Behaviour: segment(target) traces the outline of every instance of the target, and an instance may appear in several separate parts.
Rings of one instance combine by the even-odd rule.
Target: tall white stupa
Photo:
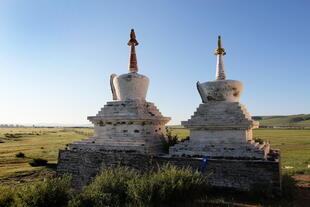
[[[98,115],[88,117],[88,120],[94,124],[94,135],[91,137],[78,142],[75,142],[69,145],[69,149],[76,150],[107,150],[134,151],[146,154],[158,154],[163,152],[163,146],[165,129],[165,125],[170,119],[170,117],[164,117],[153,103],[145,101],[149,83],[149,78],[138,73],[138,66],[135,48],[139,43],[137,42],[134,30],[132,28],[128,45],[130,46],[129,73],[118,75],[112,74],[111,76],[110,83],[113,97],[113,101],[108,102],[97,114]]]
[[[189,120],[181,122],[183,126],[190,130],[190,139],[174,146],[170,148],[170,155],[175,156],[193,156],[200,157],[223,158],[254,159],[266,159],[270,149],[269,143],[261,143],[255,142],[252,136],[252,129],[258,127],[258,122],[253,120],[243,104],[239,103],[240,96],[244,85],[240,81],[234,80],[226,80],[226,76],[224,68],[224,62],[223,58],[226,53],[222,45],[221,38],[219,35],[218,40],[218,47],[215,54],[217,57],[216,76],[216,80],[202,83],[197,82],[197,88],[203,102]]]

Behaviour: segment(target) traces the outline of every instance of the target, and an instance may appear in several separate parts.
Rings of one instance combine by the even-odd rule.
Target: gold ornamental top
[[[221,36],[218,36],[218,47],[219,48],[215,49],[215,53],[213,54],[218,55],[226,55],[225,49],[221,47],[223,46],[222,45]]]

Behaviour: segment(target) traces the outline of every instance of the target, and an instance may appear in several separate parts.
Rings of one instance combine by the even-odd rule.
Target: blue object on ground
[[[207,162],[208,158],[207,156],[203,158],[201,162],[200,171],[201,172],[203,173],[206,167]]]

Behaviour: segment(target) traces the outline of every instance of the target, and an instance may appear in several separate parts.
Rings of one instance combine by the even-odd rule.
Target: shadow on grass
[[[57,167],[57,164],[55,163],[47,163],[45,167],[52,170],[56,171]]]
[[[259,206],[280,207],[278,206],[285,207],[289,207],[294,206],[294,202],[297,200],[298,194],[298,189],[296,185],[296,181],[292,177],[288,175],[282,175],[282,193],[278,195],[266,194],[267,190],[265,186],[256,186],[248,192],[236,191],[235,189],[219,188],[210,188],[207,194],[206,198],[196,201],[193,207],[214,206],[224,207],[229,206],[233,207],[242,206]]]

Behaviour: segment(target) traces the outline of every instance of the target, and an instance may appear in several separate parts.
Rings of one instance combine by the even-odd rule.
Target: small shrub
[[[68,203],[68,207],[82,207],[86,206],[84,207],[88,206],[86,207],[93,207],[90,205],[87,206],[85,198],[82,195],[82,193],[75,193],[77,194],[72,194],[70,199]],[[82,201],[84,204],[84,206],[83,206]]]
[[[185,138],[180,141],[181,142],[182,142],[190,140],[190,138],[191,137],[187,136]]]
[[[128,184],[128,195],[130,198],[131,202],[141,205],[146,204],[150,204],[153,202],[154,198],[153,192],[155,191],[153,183],[151,181],[152,174],[146,174],[142,177],[138,177],[129,181]]]
[[[14,133],[16,134],[12,133],[6,133],[3,135],[7,138],[19,138],[23,136],[19,133]]]
[[[82,192],[73,196],[68,205],[70,207],[102,207],[131,206],[151,206],[149,205],[176,203],[182,201],[190,201],[194,199],[199,198],[206,194],[206,178],[196,171],[194,171],[189,168],[177,169],[175,166],[168,165],[159,168],[156,172],[150,172],[143,174],[125,167],[112,168],[108,168],[104,170],[98,175],[94,179],[91,184],[85,187]]]
[[[18,158],[25,158],[25,154],[21,152],[17,153],[15,156]]]
[[[258,144],[263,144],[264,142],[264,140],[260,138],[254,138],[254,141],[260,143]]]
[[[63,207],[67,206],[70,196],[71,192],[70,188],[71,176],[63,176],[65,177],[60,177],[47,180],[46,182],[42,182],[34,184],[24,186],[22,190],[17,193],[17,206],[34,207]]]
[[[186,168],[178,169],[175,166],[167,165],[159,168],[156,173],[150,173],[143,176],[137,179],[133,179],[129,181],[129,186],[128,193],[132,201],[136,202],[138,204],[146,204],[167,203],[174,203],[182,201],[191,200],[202,197],[206,192],[206,177],[203,177],[199,172],[191,170],[190,168]]]
[[[172,130],[168,127],[164,128],[166,129],[166,135],[163,137],[165,137],[164,148],[165,151],[168,151],[170,146],[172,146],[178,143],[179,142],[178,137],[177,135],[173,136],[172,134]]]
[[[90,206],[94,207],[109,206],[119,206],[125,204],[128,200],[127,191],[128,185],[128,181],[132,179],[136,179],[139,174],[135,171],[125,167],[119,167],[114,169],[108,168],[104,170],[98,175],[97,175],[93,181],[90,185],[85,187],[83,193],[70,203],[71,207],[76,206]]]
[[[33,167],[42,166],[46,166],[48,161],[44,159],[40,158],[34,158],[28,163]]]
[[[13,205],[15,201],[15,193],[13,189],[13,188],[8,187],[4,187],[0,186],[0,206],[3,207],[9,207],[13,206]]]
[[[305,170],[298,170],[294,172],[297,174],[302,174],[300,175],[305,174]]]

